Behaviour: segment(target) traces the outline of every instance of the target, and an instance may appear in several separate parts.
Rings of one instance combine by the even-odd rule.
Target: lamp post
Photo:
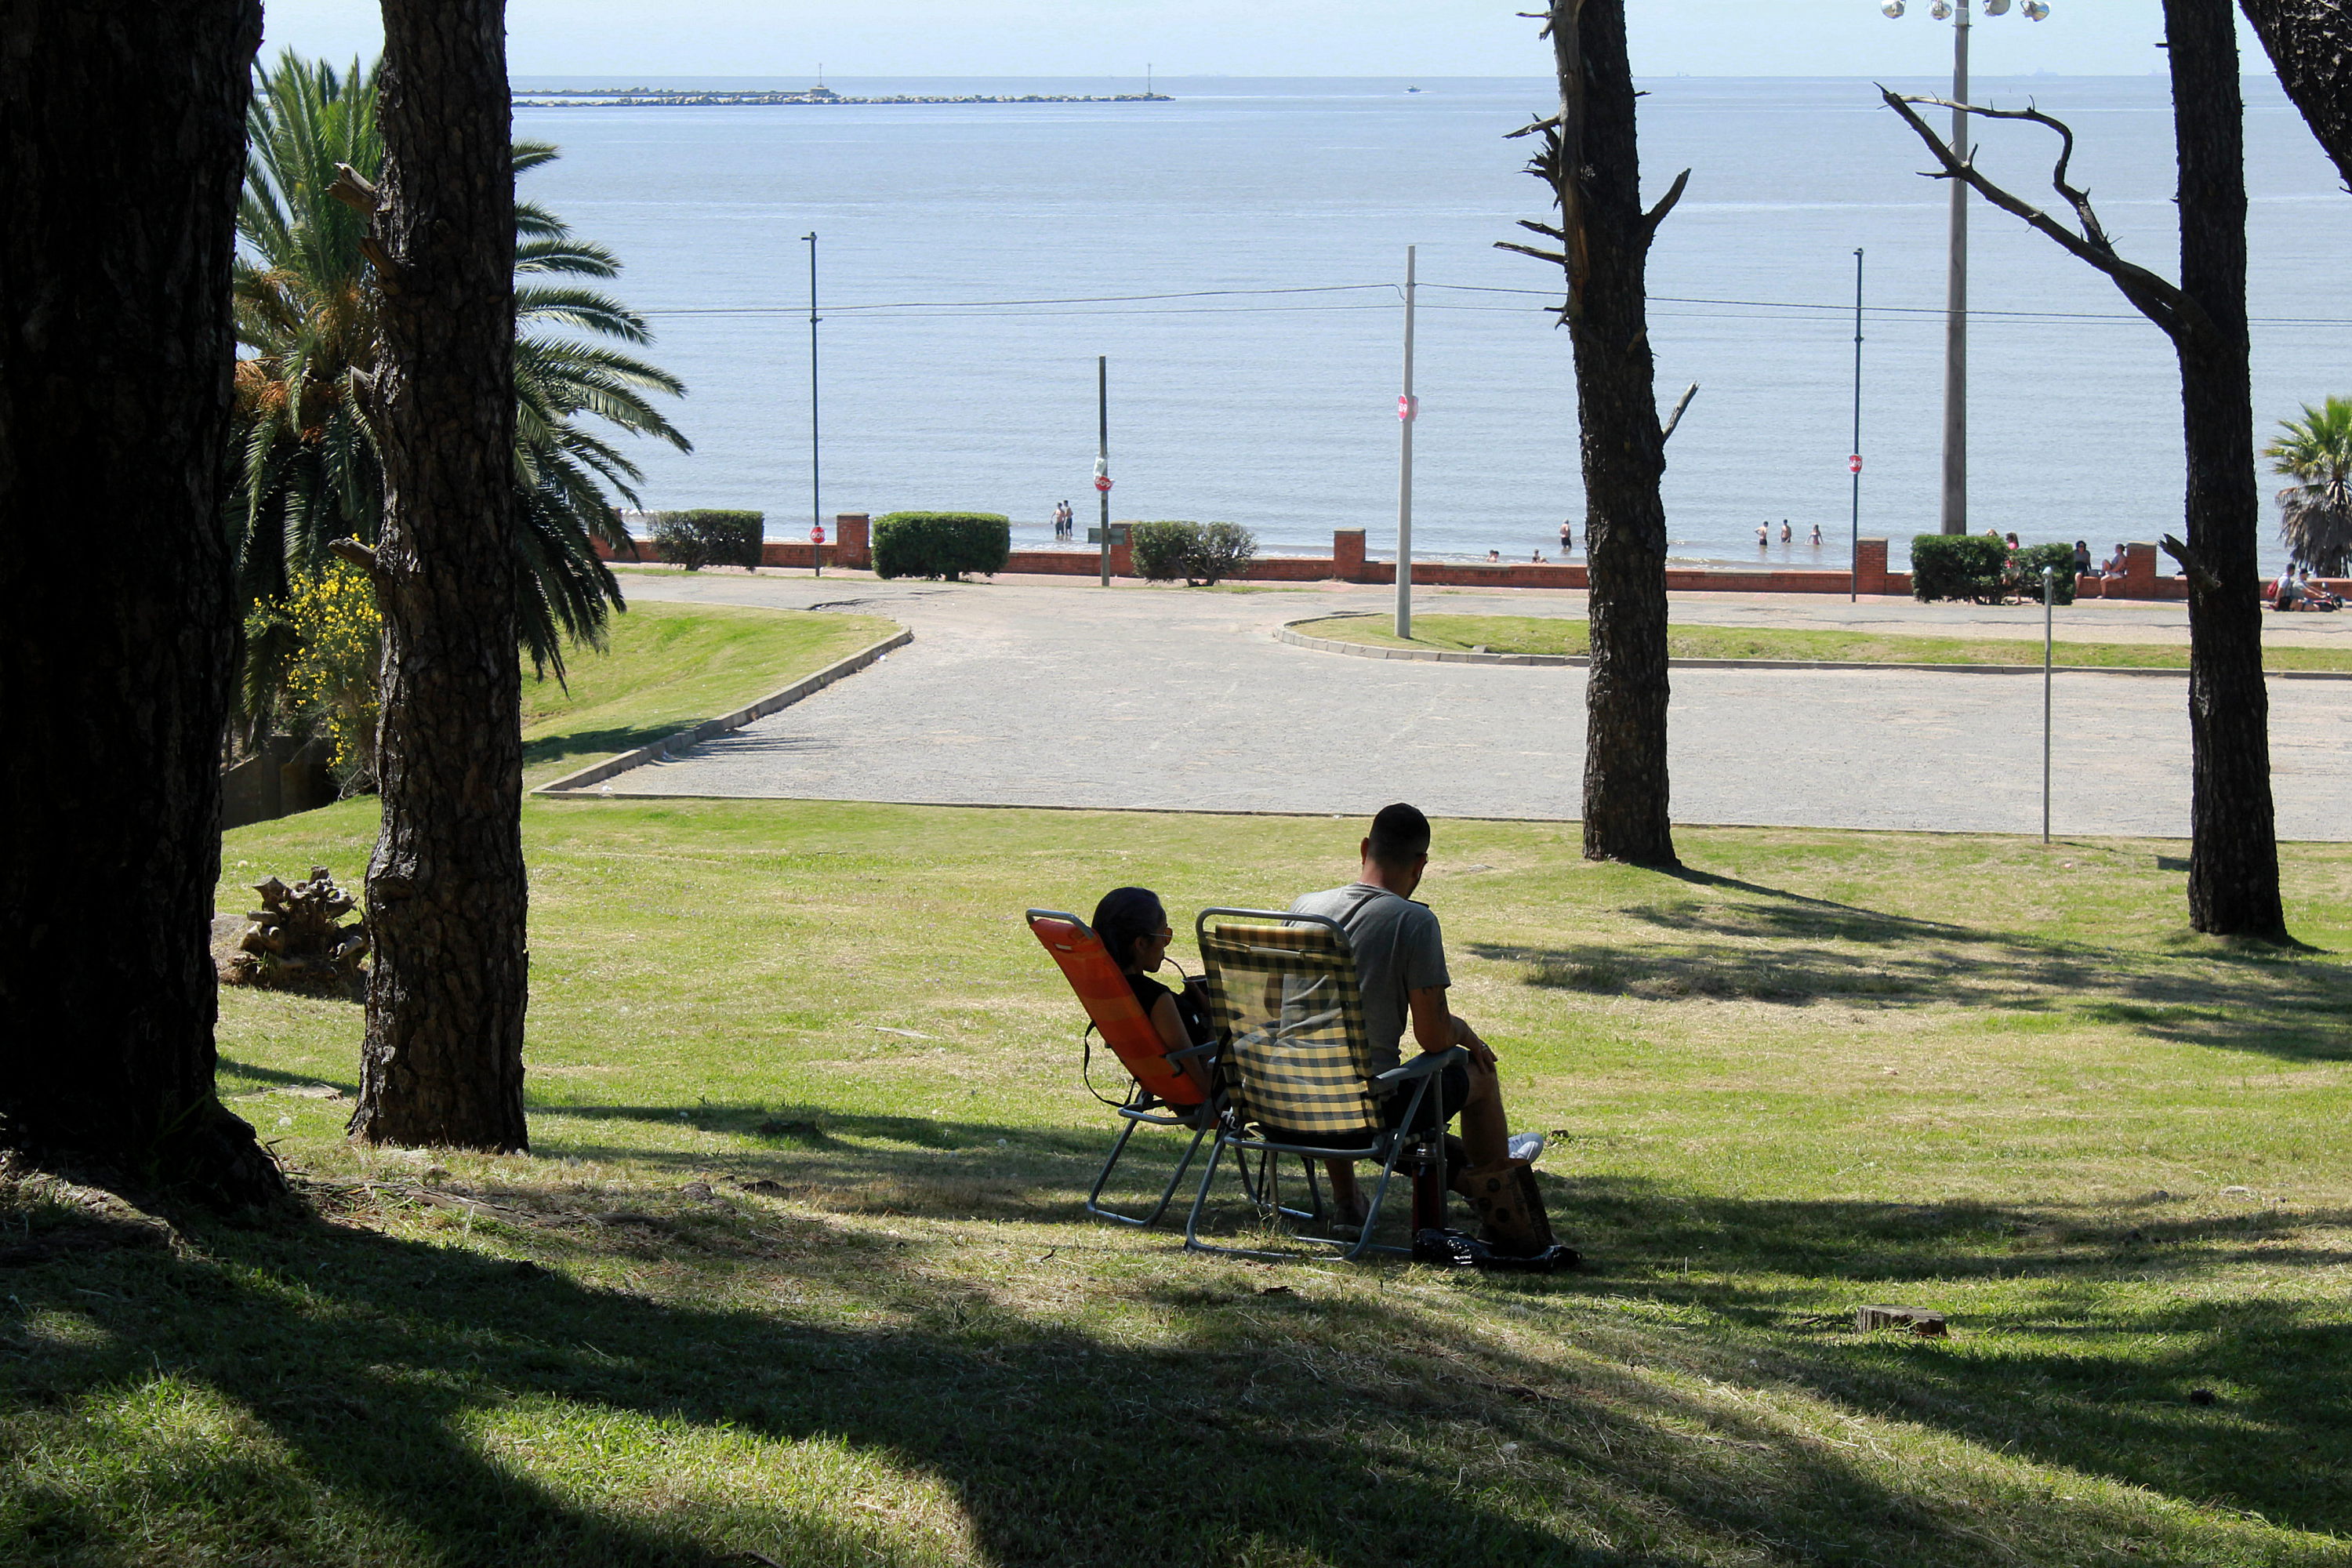
[[[810,399],[811,416],[811,472],[812,540],[822,541],[820,412],[818,366],[818,316],[817,233],[812,232],[801,237],[809,247],[809,309],[808,317],[811,345]],[[821,563],[813,552],[814,575],[821,574]]]
[[[1948,226],[1944,436],[1940,524],[1942,533],[1956,535],[1968,533],[1967,481],[1967,186],[1958,179],[1951,181]],[[1969,0],[1933,0],[1928,8],[1932,19],[1955,21],[1952,101],[1965,104],[1969,96],[1969,44],[1971,26]],[[1956,109],[1952,114],[1951,146],[1961,158],[1969,157],[1967,116]],[[2029,0],[2019,9],[2028,19],[2038,22],[2049,16],[2049,6],[2039,0]],[[1981,0],[1987,16],[1999,16],[2011,12],[2013,0]],[[1880,10],[1891,19],[1902,17],[1906,9],[1906,0],[1885,0]]]

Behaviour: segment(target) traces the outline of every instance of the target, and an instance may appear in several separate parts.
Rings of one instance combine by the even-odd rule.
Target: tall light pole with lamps
[[[1967,479],[1967,285],[1968,188],[1960,180],[1951,181],[1948,233],[1944,436],[1940,524],[1942,533],[1955,535],[1968,533]],[[1953,20],[1955,37],[1952,100],[1960,104],[1969,100],[1969,47],[1971,25],[1968,0],[1932,0],[1927,12],[1935,21]],[[1951,145],[1965,152],[1968,142],[1967,115],[1954,110]],[[2049,6],[2039,0],[2027,0],[2019,9],[2028,19],[2038,22],[2049,16]],[[2013,0],[1980,0],[1987,16],[1999,16],[2010,13]],[[1880,10],[1892,20],[1906,14],[1906,0],[1885,0]]]

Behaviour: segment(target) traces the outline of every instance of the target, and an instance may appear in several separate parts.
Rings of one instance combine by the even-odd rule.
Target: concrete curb
[[[590,786],[642,765],[662,760],[709,739],[733,731],[792,705],[852,674],[867,668],[887,653],[914,640],[913,631],[902,629],[893,637],[869,646],[828,667],[733,712],[700,723],[652,744],[603,760],[532,789],[531,795],[559,796],[587,794]]]
[[[1369,618],[1381,612],[1349,612],[1322,615],[1286,623],[1273,634],[1278,641],[1318,651],[1371,658],[1510,666],[1588,667],[1589,656],[1479,653],[1467,651],[1387,647],[1312,637],[1294,629],[1301,626],[1344,618]],[[2029,664],[1991,664],[1675,658],[1669,660],[1671,668],[1690,668],[1866,671],[1874,670],[2004,675],[2041,675],[2043,667]],[[2053,673],[2187,678],[2188,667],[2055,666]],[[2266,679],[2352,680],[2352,671],[2268,670]]]

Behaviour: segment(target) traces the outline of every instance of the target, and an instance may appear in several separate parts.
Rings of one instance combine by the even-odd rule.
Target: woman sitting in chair
[[[1180,990],[1173,990],[1149,976],[1164,964],[1173,934],[1158,894],[1139,887],[1122,887],[1106,895],[1096,907],[1091,923],[1098,938],[1128,980],[1139,1003],[1170,1052],[1205,1043],[1213,1037],[1213,1027],[1196,983],[1187,978]]]

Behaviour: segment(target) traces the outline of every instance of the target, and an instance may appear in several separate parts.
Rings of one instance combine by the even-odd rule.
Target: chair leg
[[[1209,1127],[1197,1128],[1184,1155],[1150,1213],[1139,1215],[1115,1210],[1098,1201],[1133,1132],[1143,1123],[1129,1120],[1099,1173],[1084,1205],[1088,1213],[1126,1225],[1146,1226],[1156,1222],[1167,1210]]]

